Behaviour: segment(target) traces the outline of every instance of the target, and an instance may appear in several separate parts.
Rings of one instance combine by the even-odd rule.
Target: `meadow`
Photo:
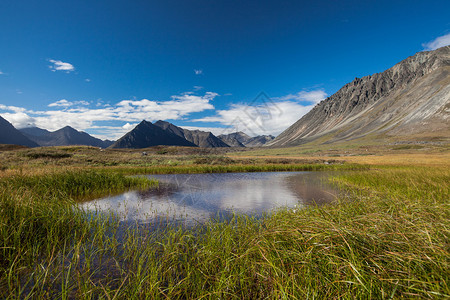
[[[450,175],[448,152],[438,147],[426,156],[421,149],[402,149],[377,152],[371,155],[348,155],[343,150],[338,157],[331,151],[309,153],[304,149],[285,149],[264,153],[260,152],[200,153],[189,149],[165,147],[146,150],[146,156],[140,151],[108,151],[86,147],[33,148],[0,152],[0,297],[8,299],[211,299],[243,299],[278,298],[291,299],[418,298],[437,299],[450,297],[449,223]],[[237,215],[228,221],[211,222],[192,228],[161,226],[157,231],[134,225],[124,232],[115,216],[91,218],[77,208],[76,202],[133,189],[158,188],[158,183],[144,178],[127,176],[136,174],[274,171],[281,170],[351,170],[330,179],[343,192],[335,204],[312,206],[302,210],[283,209],[270,213],[259,219]]]

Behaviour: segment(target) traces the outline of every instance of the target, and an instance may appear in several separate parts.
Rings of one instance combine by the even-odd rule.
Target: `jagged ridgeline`
[[[52,132],[37,127],[25,128],[20,130],[24,135],[34,142],[40,146],[59,146],[80,145],[84,145],[105,148],[109,146],[114,142],[107,140],[102,140],[94,137],[85,132],[75,130],[75,129],[69,126],[67,126],[56,131]]]
[[[192,130],[184,129],[180,127],[174,125],[168,122],[159,120],[153,124],[165,130],[175,134],[200,147],[212,148],[213,147],[229,147],[229,145],[221,140],[210,132],[208,132],[197,130]]]
[[[271,135],[263,135],[252,137],[251,137],[243,132],[234,132],[236,133],[225,134],[219,135],[218,138],[219,138],[223,141],[231,146],[236,147],[259,147],[264,145],[268,142],[274,139],[275,137]]]
[[[402,61],[384,72],[358,78],[347,84],[334,94],[318,104],[308,113],[287,129],[268,145],[276,147],[287,146],[293,146],[316,141],[322,143],[329,143],[359,139],[366,141],[407,140],[420,140],[447,141],[450,136],[449,120],[450,108],[450,45],[433,51],[421,52]]]
[[[221,135],[217,137],[213,133],[197,130],[190,130],[176,126],[174,124],[160,120],[152,124],[152,123],[144,120],[133,129],[113,144],[110,148],[143,148],[160,145],[175,146],[184,146],[208,148],[225,147],[257,147],[262,145],[268,140],[274,139],[272,136],[263,136],[251,137],[241,132],[225,135]]]

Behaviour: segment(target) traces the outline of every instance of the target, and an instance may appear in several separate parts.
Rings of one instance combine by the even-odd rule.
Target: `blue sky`
[[[203,127],[217,134],[227,130],[243,130],[250,134],[278,134],[301,117],[318,102],[355,78],[383,71],[416,52],[450,44],[450,1],[276,1],[168,0],[162,1],[140,0],[64,0],[1,0],[0,6],[0,114],[17,127],[35,126],[55,130],[67,125],[103,138],[117,139],[143,119],[150,121],[162,119],[190,128]]]

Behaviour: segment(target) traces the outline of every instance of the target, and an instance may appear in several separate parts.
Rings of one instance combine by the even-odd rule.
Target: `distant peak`
[[[154,125],[152,123],[145,120],[142,120],[138,125],[138,126],[141,125]]]
[[[66,131],[79,131],[70,126],[66,126],[62,128],[59,130]]]

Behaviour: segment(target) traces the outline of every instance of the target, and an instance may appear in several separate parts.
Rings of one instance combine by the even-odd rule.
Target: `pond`
[[[205,222],[213,218],[227,218],[234,213],[258,216],[277,208],[284,207],[299,209],[307,205],[319,205],[333,201],[336,197],[337,191],[327,182],[331,172],[256,172],[254,173],[234,173],[190,174],[152,175],[147,176],[159,180],[159,188],[145,191],[131,191],[118,195],[95,200],[81,204],[82,208],[94,214],[114,213],[121,221],[127,222],[150,223],[160,222],[171,223],[181,223],[189,226]]]

